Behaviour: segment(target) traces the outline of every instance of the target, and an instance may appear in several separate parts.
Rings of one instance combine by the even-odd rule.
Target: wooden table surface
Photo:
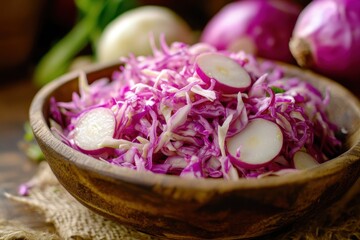
[[[23,126],[28,119],[28,110],[32,99],[37,90],[33,87],[29,78],[22,79],[16,79],[11,83],[1,83],[0,88],[0,219],[19,222],[26,226],[36,230],[41,230],[54,231],[52,225],[46,223],[42,215],[23,205],[9,200],[4,196],[4,192],[16,194],[19,184],[26,182],[33,176],[37,168],[37,164],[29,160],[21,150],[18,145],[22,138],[24,133]]]
[[[28,110],[32,99],[36,92],[36,88],[32,86],[30,78],[26,78],[21,79],[17,79],[11,83],[0,83],[0,219],[20,222],[26,226],[36,230],[46,230],[52,232],[54,231],[53,226],[46,223],[44,217],[33,210],[21,204],[6,199],[3,193],[6,192],[16,194],[18,186],[32,177],[36,171],[37,165],[28,159],[20,149],[18,145],[22,138],[24,133],[23,127],[24,122],[28,120]],[[350,88],[360,98],[359,83]]]

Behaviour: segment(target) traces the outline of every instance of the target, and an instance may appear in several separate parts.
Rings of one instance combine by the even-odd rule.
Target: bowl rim
[[[314,181],[318,179],[339,173],[342,169],[346,168],[360,160],[360,139],[352,146],[338,156],[330,160],[315,167],[279,176],[249,179],[241,178],[235,181],[223,179],[184,178],[177,176],[147,172],[140,172],[132,169],[119,167],[96,159],[72,148],[56,138],[51,131],[43,114],[43,109],[46,102],[54,91],[64,84],[78,78],[81,71],[87,75],[102,70],[114,68],[122,64],[119,60],[111,63],[95,64],[87,67],[79,71],[70,72],[56,79],[42,87],[35,95],[30,105],[29,114],[30,124],[36,138],[42,140],[47,140],[42,142],[62,155],[78,167],[109,177],[116,180],[132,182],[146,186],[175,187],[179,189],[189,189],[205,191],[230,191],[236,189],[241,189],[270,188],[284,185],[299,184],[310,181]],[[298,68],[299,67],[281,63],[288,70],[297,72],[306,75],[317,77],[328,84],[332,85],[345,96],[357,111],[356,115],[360,116],[360,103],[358,98],[351,92],[339,83],[311,71]],[[360,132],[359,128],[356,132]]]

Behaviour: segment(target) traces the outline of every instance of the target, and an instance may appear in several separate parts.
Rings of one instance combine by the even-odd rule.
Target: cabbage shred
[[[230,179],[263,177],[269,175],[278,175],[293,171],[293,155],[300,150],[306,151],[320,163],[327,161],[340,149],[342,143],[334,136],[338,128],[329,121],[326,111],[329,100],[329,94],[322,95],[315,87],[295,77],[286,77],[281,67],[271,62],[258,62],[254,57],[243,52],[220,52],[236,61],[251,75],[252,84],[248,90],[234,94],[227,94],[214,89],[215,84],[206,84],[195,72],[195,59],[201,53],[218,51],[211,46],[201,43],[192,46],[177,42],[168,46],[163,38],[158,49],[153,43],[153,56],[130,56],[121,60],[125,63],[113,75],[112,80],[100,79],[88,85],[85,74],[79,76],[80,93],[73,93],[71,102],[57,102],[53,97],[51,105],[52,130],[62,141],[73,148],[114,165],[138,170],[196,178],[219,178]],[[278,156],[263,167],[248,169],[242,167],[233,159],[228,156],[226,148],[226,139],[240,132],[251,119],[262,118],[276,123],[282,130],[284,141],[282,149]],[[97,151],[85,151],[76,145],[73,138],[79,117],[88,111],[100,107],[112,109],[116,120],[114,137],[101,143]]]

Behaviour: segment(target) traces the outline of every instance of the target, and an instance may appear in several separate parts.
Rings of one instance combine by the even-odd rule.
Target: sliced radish
[[[227,139],[226,144],[227,150],[232,158],[239,166],[247,168],[251,168],[258,167],[267,163],[274,159],[278,155],[282,148],[283,144],[283,135],[278,125],[270,121],[263,119],[256,119],[249,122],[245,128],[239,133],[230,138]]]
[[[113,113],[110,109],[101,107],[99,108],[95,108],[85,113],[79,118],[75,128],[74,139],[76,145],[81,149],[90,151],[95,150],[101,148],[101,143],[105,140],[113,137],[115,129],[115,118]]]
[[[301,170],[317,166],[319,164],[314,157],[307,153],[302,151],[297,151],[294,155],[293,159],[294,165],[295,168]]]
[[[234,60],[228,57],[218,53],[203,53],[196,58],[196,71],[200,78],[206,83],[210,84],[212,79],[215,80],[215,89],[226,93],[236,93],[244,90],[248,88],[251,84],[251,80],[249,75],[243,67]]]

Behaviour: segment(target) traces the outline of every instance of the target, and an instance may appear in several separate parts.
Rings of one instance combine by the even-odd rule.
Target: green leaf
[[[138,4],[136,0],[107,0],[104,4],[97,23],[97,29],[94,29],[94,30],[91,35],[91,41],[92,47],[94,52],[96,52],[98,41],[103,31],[109,23],[123,13],[137,6],[138,6]]]
[[[275,87],[274,86],[270,88],[274,91],[275,94],[279,93],[283,93],[287,90],[281,89],[283,88]]]
[[[112,20],[122,13],[137,5],[137,1],[133,0],[76,0],[76,5],[78,9],[79,17],[78,21],[71,31],[51,48],[42,58],[35,69],[34,76],[34,82],[38,87],[42,86],[67,72],[72,61],[90,42],[95,53],[96,52],[97,42],[103,30],[107,25]]]
[[[36,162],[38,162],[44,160],[44,156],[39,146],[36,141],[34,136],[29,122],[26,122],[24,125],[24,132],[25,130],[24,137],[24,141],[20,143],[21,148],[24,152],[28,158]]]
[[[51,81],[56,78],[65,73],[69,68],[71,61],[89,42],[90,37],[91,33],[96,26],[97,22],[97,17],[99,16],[101,9],[101,5],[93,4],[90,12],[82,19],[81,19],[69,33],[52,47],[49,52],[46,53],[40,61],[37,66],[34,73],[34,81],[36,85],[40,87]]]

